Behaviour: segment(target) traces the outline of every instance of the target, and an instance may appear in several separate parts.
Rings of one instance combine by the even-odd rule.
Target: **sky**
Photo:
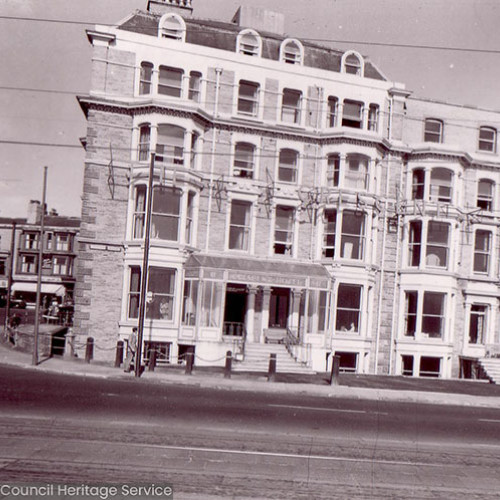
[[[113,24],[137,9],[146,10],[147,0],[0,0],[0,161],[0,217],[25,217],[29,199],[42,199],[43,166],[48,166],[47,205],[63,215],[80,216],[84,155],[79,139],[86,135],[86,121],[75,97],[89,92],[91,48],[84,31],[96,24]],[[500,0],[301,0],[193,0],[195,17],[229,21],[240,4],[265,7],[285,14],[285,29],[288,35],[304,40],[314,40],[343,50],[354,49],[371,59],[389,80],[403,83],[415,96],[490,109],[500,110],[500,29]],[[30,20],[34,19],[70,21],[65,23]],[[408,45],[413,47],[383,46],[385,44]],[[423,48],[444,46],[447,50]]]

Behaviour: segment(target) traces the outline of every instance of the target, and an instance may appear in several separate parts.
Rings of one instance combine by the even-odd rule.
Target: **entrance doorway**
[[[286,288],[273,288],[271,292],[269,310],[269,328],[287,328],[288,324],[289,307],[290,299],[290,289]]]
[[[224,335],[243,336],[244,332],[247,298],[247,289],[246,285],[234,284],[227,284],[226,293],[224,315]]]

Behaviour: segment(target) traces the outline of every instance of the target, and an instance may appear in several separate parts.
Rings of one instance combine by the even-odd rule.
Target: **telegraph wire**
[[[449,47],[429,45],[420,45],[389,43],[368,41],[350,40],[342,40],[323,38],[307,38],[301,38],[303,41],[329,43],[353,44],[360,45],[376,46],[411,49],[428,50],[436,50],[460,52],[482,53],[489,54],[500,54],[500,50],[490,49],[482,49],[463,47]],[[121,25],[98,22],[77,21],[58,19],[25,17],[19,16],[0,16],[0,19],[17,21],[40,22],[64,24],[89,26],[96,25],[102,25],[117,28]],[[195,31],[198,33],[202,32],[213,33],[213,30],[205,30],[196,28]],[[234,36],[236,33],[219,33],[219,35]],[[154,34],[157,32],[156,28],[153,33]]]

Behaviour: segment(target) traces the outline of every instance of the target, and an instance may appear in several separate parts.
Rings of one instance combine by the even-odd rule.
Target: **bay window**
[[[194,215],[194,211],[195,193],[189,190],[187,198],[186,223],[185,228],[185,242],[189,245],[193,243],[193,233]]]
[[[180,204],[181,200],[181,190],[171,187],[155,186],[153,190],[151,230],[151,237],[158,239],[172,241],[179,241],[179,236]]]
[[[132,235],[134,239],[139,239],[143,238],[144,234],[145,217],[146,207],[146,185],[139,185],[135,187],[135,200],[134,204],[133,225],[133,235]]]
[[[446,294],[438,292],[424,291],[405,291],[404,328],[404,335],[410,337],[418,337],[422,336],[432,338],[443,338],[445,325],[445,300]]]
[[[322,254],[323,258],[341,258],[355,260],[363,260],[364,256],[365,236],[365,223],[366,217],[365,213],[348,210],[338,211],[331,208],[326,208],[323,214],[323,237]],[[340,254],[337,253],[337,248],[340,248]]]
[[[452,183],[453,173],[451,170],[443,168],[435,168],[431,171],[430,194],[430,200],[442,202],[451,203],[452,199]]]
[[[344,187],[349,188],[366,190],[368,182],[368,167],[370,159],[363,155],[351,153],[346,156],[346,162],[343,183]]]
[[[336,315],[336,331],[342,333],[359,333],[361,314],[361,304],[362,286],[342,283],[339,283],[337,294]]]
[[[146,308],[146,318],[150,319],[169,320],[173,320],[176,270],[175,269],[156,267],[150,267],[149,271],[147,292],[149,297],[153,300],[147,301]]]
[[[184,138],[185,130],[182,128],[174,125],[166,124],[162,124],[158,126],[158,131],[156,149],[156,162],[172,165],[184,165]]]
[[[139,134],[138,157],[138,161],[149,161],[149,155],[151,136],[151,129],[150,124],[143,124],[139,126]]]
[[[447,268],[449,259],[450,233],[450,224],[436,221],[424,221],[417,220],[409,222],[408,253],[408,267],[420,267],[424,265],[430,267]],[[422,260],[422,248],[425,248],[425,264]]]
[[[347,210],[344,210],[342,214],[341,252],[341,258],[357,260],[362,260],[364,255],[365,225],[365,214]]]

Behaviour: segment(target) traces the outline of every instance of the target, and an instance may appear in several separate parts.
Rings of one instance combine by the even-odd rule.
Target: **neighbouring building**
[[[86,32],[93,47],[91,91],[78,99],[88,121],[82,217],[76,292],[75,333],[96,338],[97,356],[112,359],[116,340],[127,338],[138,319],[151,154],[155,152],[144,352],[154,344],[163,362],[175,361],[188,351],[195,351],[198,364],[221,364],[227,349],[244,350],[268,340],[284,340],[299,362],[318,372],[328,368],[332,353],[340,356],[341,370],[368,373],[450,377],[475,376],[481,359],[499,350],[499,288],[500,158],[496,147],[500,113],[412,97],[402,84],[390,81],[369,59],[354,51],[340,51],[285,36],[282,14],[241,6],[231,23],[195,18],[190,0],[150,0],[146,11],[136,11],[115,26],[98,26]]]
[[[18,301],[24,301],[28,307],[35,307],[36,297],[40,236],[41,202],[32,199],[29,204],[27,218],[0,218],[0,295],[4,303],[8,292],[9,274],[11,278],[11,297]],[[51,300],[55,299],[60,303],[73,298],[75,279],[75,264],[76,254],[75,241],[79,231],[80,219],[75,217],[60,216],[54,210],[44,215],[44,227],[41,295],[47,305]]]

